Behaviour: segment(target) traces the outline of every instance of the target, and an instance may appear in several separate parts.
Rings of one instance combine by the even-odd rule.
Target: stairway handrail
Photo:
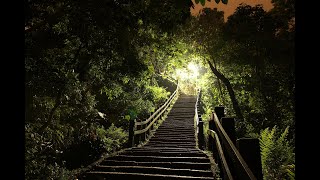
[[[197,96],[195,106],[195,116],[196,120],[197,132],[198,133],[199,118],[199,113],[198,112],[199,108],[198,110],[199,102],[199,100],[200,96],[199,98],[201,90],[200,87],[197,92]]]
[[[225,176],[226,176],[225,179],[229,180],[233,180],[233,179],[230,169],[228,165],[225,157],[223,151],[219,138],[216,132],[212,130],[209,129],[207,132],[209,136],[211,136],[215,142],[216,146],[218,151],[219,157],[221,161],[220,161],[222,165],[221,166]]]
[[[246,176],[251,180],[257,180],[256,178],[247,164],[244,160],[240,153],[237,149],[234,144],[231,140],[229,136],[227,134],[219,121],[219,120],[215,112],[213,114],[213,118],[215,125],[216,123],[217,130],[217,134],[218,134],[223,138],[222,141],[227,143],[223,143],[223,144],[225,147],[225,149],[230,150],[231,148],[232,153],[229,151],[225,151],[231,156],[235,155],[235,160],[237,160],[240,164],[245,173]]]
[[[142,125],[149,123],[153,118],[153,120],[148,126],[143,129],[134,131],[134,135],[141,134],[149,130],[149,129],[160,116],[166,111],[168,107],[171,103],[178,93],[177,93],[179,88],[179,84],[178,82],[176,90],[174,92],[160,108],[150,116],[147,120],[140,122],[135,122],[135,126]]]

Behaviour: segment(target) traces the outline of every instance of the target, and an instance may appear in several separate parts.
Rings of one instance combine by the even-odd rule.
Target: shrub
[[[105,148],[107,152],[112,152],[117,150],[121,148],[127,140],[128,134],[121,128],[116,127],[114,124],[110,124],[112,125],[107,129],[106,129],[102,126],[98,127],[96,130],[97,135],[98,139],[102,140],[104,148]]]
[[[261,157],[264,180],[268,180],[289,179],[294,178],[294,166],[295,160],[294,148],[290,144],[287,138],[289,127],[287,127],[283,133],[279,134],[275,125],[270,131],[268,127],[260,132],[260,139]]]

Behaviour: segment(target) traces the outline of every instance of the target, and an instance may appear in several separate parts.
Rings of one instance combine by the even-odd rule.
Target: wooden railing
[[[212,138],[214,141],[215,146],[217,151],[217,155],[215,157],[216,163],[217,163],[220,170],[220,176],[225,180],[233,180],[233,178],[229,167],[227,163],[227,161],[224,155],[222,146],[218,136],[215,131],[211,130],[208,130],[208,136]]]
[[[213,113],[213,119],[210,120],[214,121],[213,130],[209,130],[210,132],[214,131],[217,135],[217,137],[220,137],[222,144],[225,156],[229,165],[229,169],[231,169],[232,175],[235,179],[239,179],[244,180],[248,179],[249,180],[255,180],[257,179],[237,149],[229,136],[225,130],[222,126],[216,114],[217,113]],[[212,147],[214,153],[215,150],[217,155],[217,152],[221,157],[221,153],[213,148]],[[231,120],[234,118],[230,118],[227,120]],[[212,137],[212,133],[210,133],[210,137]],[[211,141],[211,138],[210,139],[209,141]],[[226,176],[226,174],[223,175]]]
[[[222,179],[231,180],[262,180],[262,169],[260,151],[259,144],[259,140],[255,138],[244,138],[236,139],[235,130],[235,125],[234,118],[228,118],[224,117],[224,107],[215,107],[215,111],[212,114],[209,120],[209,130],[207,131],[208,137],[208,150],[212,151],[215,160],[220,170],[220,175]],[[197,118],[198,140],[199,147],[201,150],[201,142],[204,142],[204,136],[200,134],[200,130],[203,129],[203,124],[201,116],[198,110],[199,106],[197,106],[200,101],[199,96],[202,92],[198,92],[196,107],[196,114]],[[237,144],[237,147],[234,145]]]
[[[202,108],[200,99],[201,97],[201,89],[198,89],[197,92],[197,97],[195,107],[195,116],[196,130],[196,134],[197,138],[198,146],[200,149],[204,149],[204,140],[203,125],[202,116],[201,118],[202,111],[201,113]]]
[[[148,138],[149,138],[151,132],[154,128],[155,127],[155,123],[160,119],[161,119],[167,109],[168,109],[172,102],[178,95],[179,84],[177,84],[177,87],[173,94],[169,97],[165,103],[150,116],[147,120],[141,121],[140,122],[136,120],[130,120],[129,129],[129,134],[128,147],[132,147],[139,143],[144,141]]]

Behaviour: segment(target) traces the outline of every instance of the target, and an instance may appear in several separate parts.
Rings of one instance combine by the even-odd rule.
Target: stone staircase
[[[210,161],[207,155],[200,150],[196,148],[196,144],[194,128],[194,108],[196,100],[195,96],[180,95],[180,96],[169,113],[167,118],[156,131],[153,137],[150,138],[149,142],[142,147],[136,147],[126,150],[115,156],[107,158],[96,166],[90,171],[85,173],[84,176],[78,179],[97,180],[108,179],[129,179],[133,178],[147,180],[154,180],[163,179],[167,180],[174,179],[214,179]]]

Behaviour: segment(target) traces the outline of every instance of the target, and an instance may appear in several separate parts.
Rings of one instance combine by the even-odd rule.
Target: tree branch
[[[228,79],[215,68],[209,60],[207,60],[208,64],[209,64],[210,68],[212,71],[216,76],[219,79],[224,83],[227,89],[233,105],[233,107],[235,111],[236,115],[239,119],[243,119],[243,114],[242,116],[241,110],[239,106],[236,98],[232,87]]]

